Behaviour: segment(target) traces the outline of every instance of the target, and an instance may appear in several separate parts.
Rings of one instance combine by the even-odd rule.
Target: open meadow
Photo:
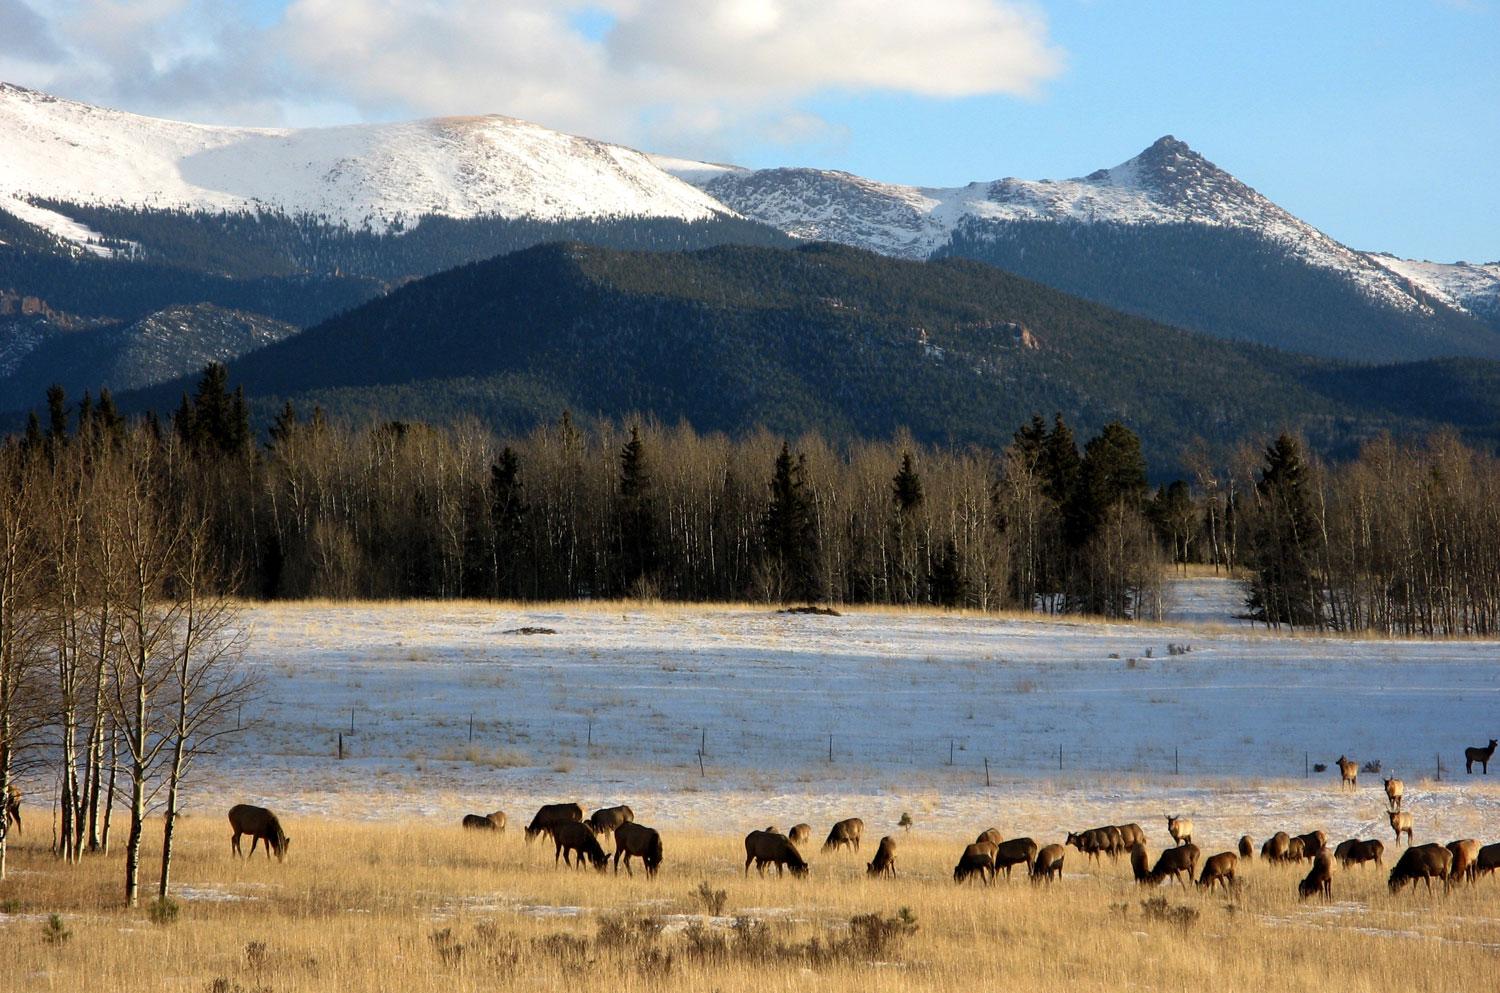
[[[1362,772],[1357,790],[1341,790],[1335,759],[1342,754],[1403,777],[1417,842],[1500,839],[1500,776],[1464,775],[1463,748],[1496,736],[1500,645],[1474,641],[1417,642],[1269,636],[1232,620],[1233,588],[1207,577],[1179,584],[1180,619],[1163,626],[874,610],[834,617],[782,614],[755,606],[279,603],[246,607],[247,664],[265,680],[260,700],[239,716],[245,730],[196,761],[174,861],[175,915],[119,909],[120,858],[91,856],[71,870],[49,856],[48,784],[27,781],[26,834],[11,837],[10,878],[0,885],[1,990],[301,991],[551,989],[574,984],[656,990],[1185,990],[1447,991],[1492,989],[1500,952],[1500,881],[1488,877],[1448,893],[1388,892],[1385,878],[1397,856],[1379,773]],[[954,886],[953,864],[983,828],[1048,844],[1099,824],[1141,823],[1153,857],[1170,844],[1163,813],[1190,814],[1204,857],[1281,830],[1384,840],[1384,867],[1335,868],[1330,902],[1298,900],[1301,866],[1243,860],[1230,893],[1135,885],[1128,860],[1092,862],[1070,847],[1060,882]],[[632,805],[638,822],[661,829],[666,859],[656,879],[555,868],[549,840],[525,844],[520,829],[539,804]],[[742,877],[746,831],[811,823],[808,878]],[[242,800],[275,808],[293,841],[286,862],[231,857],[225,809]],[[856,815],[866,821],[863,853],[818,851],[831,822]],[[867,879],[863,866],[883,834],[897,838],[897,879]],[[502,808],[511,819],[504,835],[461,830],[460,817]],[[154,883],[159,820],[147,826],[145,883]]]

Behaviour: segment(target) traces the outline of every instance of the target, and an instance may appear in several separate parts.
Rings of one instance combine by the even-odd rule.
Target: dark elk
[[[1314,859],[1312,868],[1299,884],[1298,890],[1300,898],[1305,900],[1313,896],[1319,896],[1325,901],[1331,898],[1332,864],[1332,856],[1326,851],[1320,851]]]
[[[1252,838],[1248,835],[1244,835],[1239,839],[1238,846],[1238,853],[1241,858],[1249,859],[1253,857],[1254,853],[1254,843]]]
[[[1497,740],[1492,738],[1485,747],[1469,747],[1465,748],[1466,773],[1472,774],[1472,767],[1476,762],[1481,763],[1483,774],[1487,775],[1487,766],[1497,747]]]
[[[830,852],[835,851],[839,848],[849,846],[858,854],[863,828],[863,820],[857,817],[838,821],[833,825],[823,846],[823,852]]]
[[[894,838],[890,836],[883,836],[880,841],[875,856],[867,866],[867,876],[874,877],[888,875],[893,878],[896,876],[896,843]]]
[[[1373,862],[1378,866],[1382,864],[1384,845],[1377,839],[1360,840],[1350,839],[1340,843],[1333,854],[1345,870],[1355,865],[1361,865],[1368,862]]]
[[[783,834],[765,831],[752,831],[745,838],[746,859],[744,872],[746,876],[753,860],[759,874],[764,875],[764,866],[768,863],[776,866],[779,876],[788,868],[796,878],[808,874],[808,865],[791,841]]]
[[[1163,850],[1150,874],[1150,881],[1154,884],[1162,882],[1167,876],[1171,876],[1185,889],[1184,875],[1188,881],[1192,881],[1197,867],[1200,851],[1196,845],[1189,842],[1176,847]]]
[[[1028,836],[1004,841],[997,846],[993,856],[995,870],[1004,872],[1009,882],[1013,866],[1020,864],[1030,866],[1034,863],[1038,853],[1038,844]]]
[[[18,834],[22,832],[21,806],[23,793],[16,785],[10,784],[7,788],[4,815],[10,824],[14,826]]]
[[[555,823],[550,830],[555,846],[555,864],[560,857],[564,863],[583,867],[585,856],[599,872],[603,872],[609,862],[609,858],[603,850],[591,828],[580,820],[569,820]]]
[[[1045,880],[1049,884],[1056,878],[1062,878],[1065,855],[1065,846],[1050,843],[1039,851],[1033,864],[1030,875],[1031,881],[1035,883]]]
[[[630,865],[631,857],[638,857],[642,859],[648,877],[655,877],[663,860],[663,847],[659,832],[651,828],[628,821],[615,828],[614,837],[615,841],[614,870],[618,873],[622,857],[628,875],[633,875]]]
[[[1235,880],[1238,858],[1234,852],[1223,852],[1208,858],[1204,863],[1202,871],[1197,881],[1198,887],[1212,890],[1216,884],[1221,885],[1227,893]]]
[[[1404,851],[1390,874],[1388,883],[1391,893],[1396,893],[1409,882],[1413,884],[1419,879],[1425,882],[1428,892],[1431,893],[1432,881],[1435,877],[1446,885],[1453,854],[1444,846],[1434,843],[1412,846]]]
[[[556,803],[543,805],[524,830],[525,839],[529,842],[541,834],[551,834],[557,825],[567,822],[583,822],[583,810],[580,804],[574,803]]]
[[[612,833],[622,824],[634,820],[633,810],[627,805],[620,805],[612,807],[601,808],[593,812],[588,819],[588,824],[596,835]]]
[[[806,843],[809,839],[811,835],[811,828],[809,824],[805,823],[797,823],[788,832],[789,839],[795,844],[800,846]]]
[[[231,840],[233,854],[241,855],[240,837],[248,833],[252,838],[251,856],[257,845],[263,841],[268,859],[273,853],[280,862],[285,858],[289,847],[290,839],[285,833],[276,815],[266,808],[245,804],[237,804],[228,811],[228,818],[233,832]]]
[[[955,867],[953,875],[955,883],[972,882],[976,876],[987,885],[991,883],[995,874],[995,847],[992,842],[980,841],[967,845]]]

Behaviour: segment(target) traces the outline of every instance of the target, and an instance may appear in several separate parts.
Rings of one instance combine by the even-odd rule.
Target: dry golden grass
[[[12,852],[13,877],[0,886],[0,940],[6,949],[0,989],[215,991],[439,991],[583,987],[616,990],[1040,990],[1410,991],[1416,993],[1491,988],[1500,933],[1500,888],[1491,880],[1444,897],[1387,893],[1380,869],[1335,874],[1333,905],[1300,904],[1294,895],[1299,869],[1250,865],[1232,899],[1169,888],[1143,892],[1130,883],[1125,862],[1090,867],[1070,848],[1064,881],[1049,888],[1003,881],[991,888],[953,886],[950,869],[965,838],[899,837],[898,880],[866,880],[861,856],[812,854],[813,872],[807,880],[742,878],[740,837],[669,833],[664,871],[656,880],[554,868],[550,844],[524,845],[516,829],[499,838],[429,821],[349,823],[296,817],[288,825],[294,841],[286,864],[230,857],[226,823],[203,816],[182,823],[178,920],[164,924],[118,906],[120,857],[91,858],[75,869],[56,864],[33,837]],[[879,951],[850,942],[849,919],[866,913],[889,918],[906,907],[919,930]],[[724,917],[710,921],[694,891],[702,880],[725,893]],[[1164,895],[1167,919],[1148,917],[1141,901]],[[48,941],[46,916],[56,913],[71,936]],[[664,933],[637,940],[638,921],[656,917]],[[769,930],[733,930],[735,916],[765,921]],[[202,899],[213,892],[241,897],[234,901]],[[547,908],[581,908],[569,916]]]

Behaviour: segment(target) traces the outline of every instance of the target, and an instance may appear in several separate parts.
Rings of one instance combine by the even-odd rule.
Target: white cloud
[[[499,112],[533,120],[548,126],[678,152],[731,154],[746,142],[817,140],[838,135],[802,105],[817,94],[888,92],[947,98],[987,94],[1029,95],[1061,69],[1062,54],[1050,43],[1042,16],[1023,0],[650,0],[293,0],[270,26],[253,24],[237,5],[208,0],[57,0],[41,24],[26,23],[67,49],[45,81],[86,99],[123,103],[150,112],[258,123],[313,117],[316,109],[354,107],[368,117]],[[21,0],[0,0],[0,14],[9,9],[28,13]],[[596,30],[600,13],[610,21],[607,31]],[[579,28],[580,17],[596,22],[592,30]]]

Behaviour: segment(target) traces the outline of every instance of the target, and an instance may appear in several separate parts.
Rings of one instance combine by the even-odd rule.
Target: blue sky
[[[760,166],[801,163],[897,182],[944,186],[1008,176],[1060,179],[1118,163],[1170,132],[1295,213],[1355,247],[1447,261],[1500,259],[1500,0],[1390,0],[1386,2],[1126,3],[1113,0],[929,0],[907,5],[881,0],[170,0],[0,0],[0,78],[135,111],[209,122],[312,124],[493,111],[654,150]]]

